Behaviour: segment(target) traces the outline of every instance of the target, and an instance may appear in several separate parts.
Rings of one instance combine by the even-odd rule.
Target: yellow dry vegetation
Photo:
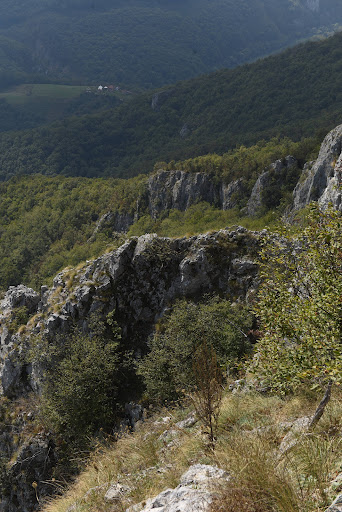
[[[312,415],[317,405],[317,398],[301,396],[284,399],[250,392],[246,393],[226,394],[222,406],[216,444],[213,450],[199,421],[190,428],[180,428],[175,424],[192,412],[183,405],[170,410],[163,410],[153,414],[139,425],[135,433],[126,432],[117,440],[98,447],[85,470],[61,497],[52,500],[43,508],[43,512],[66,512],[73,504],[76,512],[124,512],[130,505],[142,502],[168,488],[177,486],[181,475],[191,464],[200,463],[217,465],[229,472],[232,477],[229,483],[217,490],[211,512],[236,512],[243,502],[245,512],[323,512],[340,490],[333,481],[342,470],[341,448],[342,408],[342,396],[335,396],[328,406],[322,419],[313,432],[297,431],[293,434],[294,443],[291,449],[280,452],[279,447],[296,420]],[[110,485],[117,482],[130,488],[130,493],[114,503],[105,503],[104,496]]]

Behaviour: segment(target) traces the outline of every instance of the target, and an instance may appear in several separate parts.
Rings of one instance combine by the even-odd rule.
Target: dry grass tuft
[[[342,398],[336,396],[328,406],[324,416],[313,433],[299,432],[295,437],[297,443],[280,457],[279,445],[295,419],[312,414],[317,404],[306,397],[297,397],[287,400],[250,393],[246,394],[226,395],[223,401],[215,450],[208,450],[206,441],[198,424],[191,429],[178,429],[174,424],[188,413],[181,410],[166,411],[146,421],[136,433],[125,435],[115,443],[106,447],[100,447],[92,457],[87,468],[64,496],[52,501],[44,508],[44,512],[66,512],[71,505],[77,504],[76,512],[122,512],[131,505],[145,500],[156,495],[164,489],[178,485],[180,476],[193,463],[216,464],[230,473],[231,481],[216,490],[216,496],[212,505],[212,512],[309,512],[323,512],[333,499],[330,483],[341,470],[341,458]],[[111,482],[129,486],[131,492],[115,505],[105,503],[103,497]],[[172,416],[167,423],[156,421],[162,416]],[[175,437],[164,432],[177,431]],[[95,490],[88,494],[89,489]]]

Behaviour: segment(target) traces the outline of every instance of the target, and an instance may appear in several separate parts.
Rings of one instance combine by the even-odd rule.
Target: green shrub
[[[252,323],[252,318],[245,308],[238,306],[232,307],[230,301],[213,298],[204,303],[197,304],[183,300],[176,303],[171,313],[167,315],[160,327],[160,332],[156,332],[150,342],[150,353],[138,364],[138,372],[143,376],[149,398],[159,401],[176,399],[185,391],[190,391],[196,381],[194,374],[193,361],[197,348],[204,342],[215,351],[220,365],[233,367],[238,359],[250,349],[250,343],[244,332],[250,328]]]
[[[58,336],[48,343],[38,342],[35,349],[40,351],[44,358],[46,366],[46,371],[43,384],[42,401],[43,417],[50,427],[69,444],[87,443],[88,436],[95,433],[99,429],[109,430],[113,427],[119,411],[120,365],[120,355],[119,350],[120,330],[116,323],[112,321],[112,334],[108,335],[108,326],[103,322],[98,322],[89,334],[85,334],[76,327],[70,334]]]
[[[28,309],[26,306],[19,306],[21,307],[14,308],[12,312],[10,320],[8,325],[9,331],[12,334],[16,333],[20,327],[20,326],[24,325],[28,322],[29,318],[29,314]]]
[[[260,329],[264,335],[258,345],[258,352],[254,363],[254,370],[263,383],[279,393],[287,393],[303,386],[326,386],[329,381],[335,381],[339,386],[342,382],[341,360],[342,308],[341,300],[342,292],[341,262],[342,244],[341,213],[330,209],[324,212],[314,205],[308,216],[306,227],[296,235],[292,234],[293,228],[284,227],[279,233],[277,238],[271,234],[261,253],[261,284],[256,309],[260,322]]]

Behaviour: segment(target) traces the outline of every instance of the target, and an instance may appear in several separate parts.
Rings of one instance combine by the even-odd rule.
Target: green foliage
[[[13,178],[7,182],[0,184],[0,289],[23,282],[36,289],[47,282],[60,270],[69,265],[76,266],[81,262],[98,256],[109,248],[114,248],[120,244],[124,237],[113,234],[113,225],[106,225],[94,233],[101,216],[109,212],[116,214],[135,214],[138,208],[140,218],[130,227],[129,236],[155,232],[163,236],[183,236],[223,228],[230,225],[239,224],[252,229],[257,229],[274,224],[281,210],[270,212],[258,219],[245,218],[238,209],[222,211],[206,203],[200,203],[192,206],[185,212],[174,210],[163,212],[159,219],[151,220],[146,199],[147,178],[142,175],[128,180],[72,178],[33,175]],[[246,191],[250,188],[254,178],[277,157],[291,152],[298,158],[310,155],[313,145],[304,141],[297,144],[287,140],[273,140],[267,143],[262,142],[250,148],[241,147],[222,156],[212,155],[196,159],[193,167],[191,160],[176,165],[188,171],[215,172],[209,163],[212,159],[220,163],[215,170],[217,179],[235,179],[237,171],[246,184]],[[28,164],[34,155],[26,154],[22,164]],[[239,197],[240,206],[245,204],[246,196]]]
[[[72,86],[53,84],[30,84],[26,83],[9,88],[4,92],[0,92],[0,114],[1,118],[0,131],[21,130],[33,128],[42,124],[49,122],[68,116],[74,116],[87,114],[115,107],[120,104],[119,93],[107,93],[98,94],[95,87],[89,89],[87,94],[85,86]],[[130,97],[122,97],[127,100]]]
[[[256,308],[263,337],[259,343],[254,362],[254,369],[261,380],[272,389],[282,393],[286,393],[308,383],[314,387],[324,385],[331,380],[338,384],[342,382],[341,336],[342,332],[342,268],[341,264],[342,244],[341,214],[332,210],[324,212],[313,206],[307,227],[294,236],[286,227],[275,236],[271,235],[266,243],[261,255],[261,273],[262,283]]]
[[[270,140],[261,140],[252,146],[248,147],[242,145],[236,148],[230,150],[222,155],[214,154],[199,156],[182,161],[167,163],[169,164],[161,163],[157,168],[164,168],[168,170],[178,169],[190,172],[203,172],[220,177],[227,183],[238,179],[242,177],[246,180],[248,190],[253,185],[257,178],[268,165],[277,160],[282,159],[289,155],[293,156],[300,162],[308,160],[315,156],[318,149],[319,142],[315,137],[308,138],[304,138],[298,142],[293,141],[287,137],[280,138],[275,137]]]
[[[46,127],[24,132],[2,134],[0,138],[0,178],[4,179],[15,174],[29,174],[33,173],[93,176],[129,176],[149,172],[157,161],[178,161],[209,154],[207,167],[222,168],[228,180],[232,175],[239,176],[239,171],[244,164],[244,147],[234,157],[226,155],[222,162],[216,156],[237,147],[254,145],[261,140],[267,141],[254,149],[256,163],[247,150],[248,172],[251,177],[271,155],[275,145],[281,146],[281,156],[286,156],[286,147],[294,148],[299,155],[308,155],[314,151],[323,134],[338,124],[342,105],[342,94],[338,85],[342,55],[341,46],[342,33],[323,41],[301,45],[275,56],[232,70],[225,70],[184,82],[160,91],[157,109],[151,109],[152,94],[143,93],[116,108],[90,115],[69,118]],[[184,126],[188,127],[188,134],[181,138],[180,133]],[[294,146],[287,137],[297,142],[303,140],[302,145]],[[266,142],[275,138],[269,148]],[[197,168],[195,162],[188,167]],[[232,161],[236,160],[236,171]],[[199,163],[205,167],[204,160]]]
[[[197,304],[183,300],[176,303],[171,313],[167,315],[160,327],[150,342],[150,353],[138,364],[138,371],[143,376],[149,397],[156,401],[176,399],[186,391],[191,391],[196,382],[193,365],[194,356],[199,346],[204,342],[216,352],[219,363],[224,367],[233,367],[237,360],[243,356],[250,347],[248,339],[242,331],[251,328],[252,318],[244,308],[238,306],[232,307],[229,301],[212,298],[205,303]]]
[[[220,68],[236,66],[285,47],[316,33],[320,26],[326,32],[337,23],[342,12],[339,0],[329,0],[333,5],[319,13],[311,12],[304,3],[294,4],[289,0],[233,0],[188,0],[184,2],[165,0],[131,0],[127,2],[103,0],[90,1],[70,0],[61,1],[35,0],[26,1],[18,0],[3,0],[0,9],[0,85],[5,86],[21,78],[28,82],[34,73],[40,79],[45,76],[61,80],[107,81],[122,84],[126,87],[156,87]]]
[[[92,237],[97,223],[101,216],[109,211],[116,212],[131,212],[145,188],[145,178],[141,177],[130,181],[116,180],[93,180],[78,178],[44,177],[38,175],[12,180],[0,186],[0,228],[1,232],[0,249],[1,268],[0,273],[0,287],[3,288],[23,282],[36,288],[55,275],[57,271],[68,265],[75,266],[81,262],[104,253],[110,243],[115,248],[115,243],[120,244],[120,237],[116,240],[113,235],[113,229],[108,228]]]
[[[250,229],[262,229],[266,226],[273,227],[278,225],[280,216],[280,212],[269,212],[261,217],[255,218],[246,217],[237,209],[223,211],[205,202],[201,202],[191,206],[185,212],[175,209],[171,210],[160,216],[158,219],[154,220],[148,215],[143,216],[131,226],[128,232],[128,236],[139,236],[148,233],[156,233],[161,236],[175,237],[188,236],[211,231],[222,229],[228,226],[240,225]]]
[[[87,437],[95,432],[100,428],[107,430],[112,428],[114,424],[120,409],[119,403],[120,375],[120,358],[119,345],[121,337],[120,330],[115,322],[111,321],[111,333],[103,322],[96,321],[93,325],[91,334],[85,334],[75,328],[70,335],[59,335],[48,343],[38,340],[33,348],[33,354],[40,353],[40,363],[45,363],[46,369],[42,394],[43,414],[48,425],[69,444],[78,444],[87,443]]]
[[[20,326],[24,325],[28,322],[29,318],[29,312],[27,307],[26,306],[22,306],[20,307],[14,308],[11,313],[11,316],[8,323],[8,328],[10,333],[13,334],[17,332],[20,327]]]

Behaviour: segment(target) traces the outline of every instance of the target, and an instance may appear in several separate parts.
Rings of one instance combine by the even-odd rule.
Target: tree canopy
[[[289,0],[210,0],[187,0],[182,2],[173,0],[118,0],[114,1],[104,0],[2,0],[0,8],[0,88],[35,76],[67,81],[84,80],[93,82],[106,80],[129,87],[156,87],[224,67],[232,67],[278,50],[319,32],[334,29],[342,15],[342,9],[339,0],[325,0],[320,13],[311,10],[303,0],[296,2]]]
[[[222,367],[233,366],[250,348],[250,342],[244,331],[248,331],[252,325],[252,318],[245,308],[238,306],[232,307],[230,301],[214,297],[202,303],[197,304],[183,300],[178,301],[174,306],[172,312],[165,317],[157,332],[150,341],[150,353],[139,363],[139,372],[143,376],[149,397],[154,400],[173,400],[193,389],[196,382],[194,365],[195,357],[198,348],[204,343],[215,352],[218,360]]]
[[[340,84],[342,53],[341,46],[342,34],[320,42],[305,44],[269,58],[231,70],[225,70],[191,80],[151,93],[140,94],[114,108],[88,115],[70,117],[46,126],[27,131],[0,133],[0,180],[19,174],[61,174],[71,176],[106,176],[127,177],[151,170],[156,162],[178,161],[214,153],[221,154],[240,146],[251,146],[261,140],[289,137],[294,141],[318,135],[320,139],[340,122],[342,105],[342,90]]]
[[[259,378],[269,387],[282,393],[292,391],[301,386],[310,384],[314,387],[324,385],[331,380],[338,384],[342,382],[342,353],[341,349],[342,331],[342,214],[333,210],[322,211],[314,205],[308,218],[308,225],[299,233],[293,234],[293,228],[284,227],[279,233],[270,235],[264,246],[261,256],[261,276],[262,282],[256,307],[263,336],[258,344],[253,366]]]

